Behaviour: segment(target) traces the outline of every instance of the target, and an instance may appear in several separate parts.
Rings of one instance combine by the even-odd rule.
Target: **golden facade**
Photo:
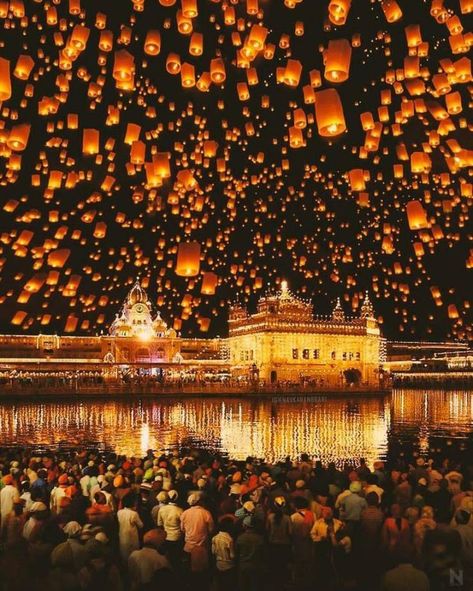
[[[289,291],[286,282],[282,282],[282,288],[278,293],[261,298],[255,314],[248,314],[244,308],[237,305],[231,308],[229,319],[229,339],[230,361],[233,373],[243,378],[249,375],[253,379],[271,383],[284,381],[293,382],[307,382],[319,387],[331,387],[338,388],[347,385],[365,386],[371,388],[380,386],[380,364],[383,340],[367,294],[359,318],[346,318],[339,301],[329,319],[314,318],[311,304],[296,297]]]
[[[188,339],[180,337],[173,328],[169,328],[158,312],[153,315],[151,303],[144,289],[136,281],[111,326],[108,335],[93,336],[21,335],[0,335],[0,368],[4,370],[26,370],[34,367],[36,371],[93,368],[109,378],[117,377],[120,368],[131,367],[143,369],[151,373],[171,376],[177,372],[192,372],[201,376],[209,371],[218,372],[241,382],[264,384],[283,382],[307,383],[319,388],[338,388],[350,385],[372,388],[378,387],[381,351],[383,340],[368,297],[364,301],[359,318],[346,318],[339,302],[329,319],[314,319],[311,304],[294,297],[284,281],[280,292],[274,295],[268,295],[260,299],[256,313],[251,315],[240,306],[231,307],[229,317],[229,337],[221,339]]]

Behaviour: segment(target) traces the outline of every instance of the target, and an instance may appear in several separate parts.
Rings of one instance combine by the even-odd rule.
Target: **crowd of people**
[[[296,461],[287,460],[271,464],[248,457],[242,463],[194,449],[165,454],[149,451],[145,457],[127,457],[89,450],[43,451],[11,449],[0,450],[0,565],[0,587],[1,591],[45,590],[58,591],[157,590],[222,591],[345,590],[418,591],[473,588],[473,465],[465,454],[461,460],[400,457],[392,466],[379,461],[369,467],[364,460],[340,468],[333,464],[326,466],[304,454]]]

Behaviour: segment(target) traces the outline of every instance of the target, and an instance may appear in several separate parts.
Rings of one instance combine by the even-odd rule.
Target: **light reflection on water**
[[[446,392],[397,390],[390,396],[379,397],[352,395],[348,397],[319,397],[297,401],[291,397],[286,401],[281,396],[276,399],[222,400],[208,399],[92,401],[34,402],[6,403],[0,406],[0,445],[54,445],[64,442],[78,445],[84,442],[99,443],[122,454],[143,454],[147,449],[168,450],[176,447],[194,445],[220,451],[236,459],[243,459],[249,455],[273,461],[287,456],[296,457],[305,451],[325,462],[334,461],[338,464],[364,457],[371,464],[377,459],[387,457],[389,441],[408,441],[424,452],[428,451],[432,439],[465,438],[473,432],[473,394],[469,392]]]

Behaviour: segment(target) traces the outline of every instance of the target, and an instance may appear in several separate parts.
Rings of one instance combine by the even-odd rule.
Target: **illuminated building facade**
[[[282,282],[282,289],[276,294],[260,298],[255,314],[250,314],[241,306],[232,306],[229,317],[229,342],[230,360],[233,374],[243,376],[252,375],[256,379],[271,383],[284,381],[313,383],[318,386],[338,387],[351,384],[378,387],[380,379],[379,367],[384,343],[368,295],[362,304],[360,318],[346,318],[339,301],[329,319],[314,318],[311,304],[296,297],[289,290],[286,282]]]
[[[14,335],[0,335],[0,363],[3,371],[35,369],[43,373],[52,370],[78,370],[92,367],[113,380],[124,367],[131,367],[151,375],[168,377],[188,371],[201,377],[211,370],[245,382],[273,383],[286,381],[310,383],[318,387],[339,387],[349,384],[373,388],[379,385],[383,340],[368,297],[363,302],[360,318],[346,318],[339,302],[328,320],[313,318],[311,305],[295,297],[283,281],[281,292],[260,298],[256,314],[249,315],[241,306],[231,306],[229,318],[229,337],[221,339],[188,339],[180,337],[173,328],[169,328],[158,312],[153,316],[151,303],[145,291],[137,281],[125,299],[123,306],[110,327],[109,334],[100,336]]]

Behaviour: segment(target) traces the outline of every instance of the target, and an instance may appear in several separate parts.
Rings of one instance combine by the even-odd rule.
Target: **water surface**
[[[100,401],[25,401],[0,404],[0,445],[43,446],[93,444],[125,454],[142,454],[148,449],[167,450],[188,446],[197,446],[221,452],[239,460],[251,455],[272,461],[289,456],[294,458],[305,452],[325,462],[334,461],[339,464],[365,457],[370,464],[409,447],[426,454],[446,446],[463,447],[473,433],[473,392],[459,391],[395,390],[391,395],[377,397],[354,394],[348,396],[301,398],[278,396],[271,399],[157,399]]]

